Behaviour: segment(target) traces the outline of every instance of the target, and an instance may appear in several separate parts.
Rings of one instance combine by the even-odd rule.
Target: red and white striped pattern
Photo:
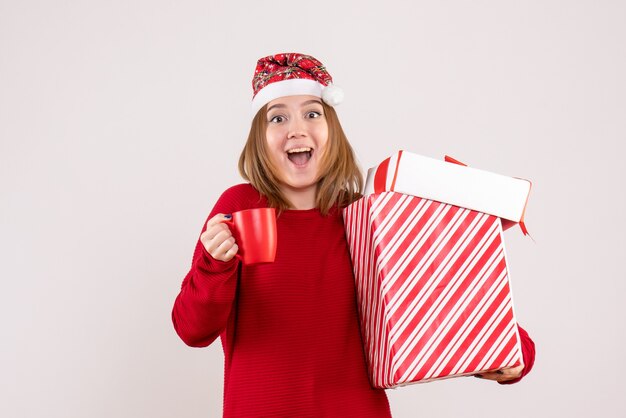
[[[513,311],[503,243],[500,219],[480,212],[399,193],[386,192],[364,197],[344,210],[345,225],[355,274],[363,338],[373,387],[385,388],[519,365],[522,361],[519,337]]]

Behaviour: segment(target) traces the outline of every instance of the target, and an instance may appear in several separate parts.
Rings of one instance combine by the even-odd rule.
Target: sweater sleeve
[[[523,328],[518,325],[518,327],[521,343],[522,355],[524,364],[524,368],[520,377],[512,380],[498,383],[502,384],[513,384],[518,382],[524,378],[532,369],[534,364],[535,358],[535,345],[533,341],[528,334]]]
[[[227,262],[216,260],[207,252],[199,239],[194,252],[191,268],[184,279],[179,293],[175,300],[172,312],[172,319],[175,330],[181,339],[188,345],[194,347],[204,347],[209,345],[224,331],[235,302],[239,261],[236,257]],[[209,215],[207,220],[219,213],[228,214],[240,209],[245,205],[245,188],[236,186],[224,192]],[[201,234],[207,229],[205,221]]]

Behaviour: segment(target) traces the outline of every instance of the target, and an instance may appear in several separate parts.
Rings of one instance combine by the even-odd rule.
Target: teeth
[[[309,147],[303,147],[301,148],[296,148],[288,150],[287,149],[287,153],[291,154],[292,153],[306,152],[310,152],[312,149]]]

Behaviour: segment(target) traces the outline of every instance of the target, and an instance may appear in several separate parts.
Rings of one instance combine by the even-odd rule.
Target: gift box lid
[[[482,212],[515,222],[522,220],[531,185],[530,181],[498,174],[466,166],[427,157],[401,150],[368,171],[364,195],[376,194],[386,191],[393,191],[429,199]]]

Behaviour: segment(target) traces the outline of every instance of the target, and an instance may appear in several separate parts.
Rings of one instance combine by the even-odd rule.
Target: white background
[[[324,1],[307,2],[237,1],[0,1],[0,417],[218,417],[221,413],[223,359],[219,342],[206,349],[189,349],[177,338],[170,321],[171,308],[189,264],[200,229],[217,196],[227,187],[240,181],[235,165],[248,131],[252,75],[257,58],[277,52],[302,51],[321,59],[347,96],[337,112],[365,170],[401,148],[438,159],[448,154],[475,167],[534,181],[526,217],[534,242],[513,228],[506,235],[517,317],[537,343],[536,369],[520,384],[507,387],[469,377],[388,390],[394,417],[623,417],[625,318],[624,246],[626,105],[626,3],[622,1]]]

